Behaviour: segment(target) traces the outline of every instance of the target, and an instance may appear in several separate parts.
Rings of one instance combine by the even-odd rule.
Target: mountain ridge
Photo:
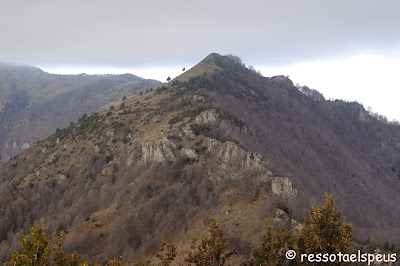
[[[97,111],[104,105],[120,99],[124,96],[131,96],[162,83],[157,81],[143,79],[133,75],[64,75],[50,74],[36,67],[0,64],[0,119],[2,126],[0,130],[0,159],[6,160],[50,134],[58,127],[64,127],[85,113]],[[23,129],[29,128],[28,133]]]
[[[163,236],[182,244],[188,239],[204,231],[212,219],[217,219],[231,235],[229,245],[238,250],[241,258],[248,256],[262,233],[267,221],[272,220],[279,226],[297,228],[309,206],[321,202],[325,191],[335,194],[339,206],[354,226],[359,241],[368,239],[377,243],[387,241],[398,244],[400,212],[397,204],[400,182],[400,131],[398,126],[384,124],[368,114],[361,105],[317,100],[300,92],[286,76],[264,78],[254,71],[245,67],[238,58],[214,55],[170,82],[139,96],[122,102],[101,113],[81,117],[77,123],[63,129],[6,163],[0,165],[2,180],[0,187],[1,207],[0,249],[3,259],[10,255],[6,253],[15,243],[19,233],[29,228],[38,218],[45,217],[52,229],[63,222],[70,232],[66,247],[98,261],[105,261],[113,256],[122,255],[128,260],[153,254]]]

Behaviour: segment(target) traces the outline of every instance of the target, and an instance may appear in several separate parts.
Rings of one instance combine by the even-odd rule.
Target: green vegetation
[[[163,86],[157,88],[156,90],[156,94],[160,94],[162,92],[166,91],[168,88],[167,87],[163,85]],[[173,84],[175,82],[174,80]]]
[[[227,138],[223,131],[222,131],[219,129],[206,124],[192,124],[190,125],[191,129],[195,135],[203,135],[203,136],[216,139],[222,142],[226,142],[227,140]]]
[[[111,155],[107,155],[105,158],[105,161],[107,164],[113,160],[113,159]]]
[[[60,222],[57,227],[56,231],[56,235],[59,236],[61,235],[59,234],[63,231],[65,231],[67,234],[66,229],[66,225],[62,222]]]
[[[184,118],[188,117],[193,118],[199,114],[203,111],[207,109],[205,106],[199,106],[201,107],[193,108],[189,108],[179,113],[169,120],[169,124],[173,125],[181,121],[183,121]]]
[[[69,127],[63,129],[57,128],[55,132],[55,137],[58,138],[62,139],[63,138],[69,134],[72,133],[75,127],[75,125],[72,121],[69,126]]]
[[[205,72],[201,75],[192,77],[186,82],[175,81],[171,84],[184,89],[178,89],[175,94],[175,97],[182,95],[187,91],[195,91],[203,89],[218,92],[224,95],[232,95],[237,98],[251,100],[257,102],[264,98],[259,90],[260,90],[260,83],[262,82],[260,76],[247,75],[248,70],[244,67],[238,71],[233,68],[227,68],[216,71],[209,75]]]
[[[385,242],[383,246],[383,250],[388,252],[399,253],[400,251],[400,247],[397,247],[394,243],[390,244],[390,242],[386,241]]]
[[[93,113],[89,115],[85,114],[81,117],[78,120],[78,125],[79,125],[76,130],[77,135],[81,135],[85,133],[90,133],[100,126],[98,113]]]
[[[170,119],[168,123],[171,125],[173,125],[183,120],[184,119],[180,116],[174,116],[174,117]]]
[[[124,130],[124,136],[122,140],[124,144],[127,144],[129,141],[129,134],[133,131],[129,128],[127,126]]]

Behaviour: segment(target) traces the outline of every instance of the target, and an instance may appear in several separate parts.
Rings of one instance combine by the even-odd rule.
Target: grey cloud
[[[213,52],[238,54],[247,62],[254,64],[266,64],[276,65],[304,60],[333,57],[367,51],[373,53],[399,56],[400,32],[399,1],[346,0],[324,1],[319,0],[241,1],[212,0],[194,1],[185,0],[113,1],[96,0],[86,1],[60,1],[48,0],[24,1],[20,0],[12,1],[0,0],[0,61],[9,61],[33,64],[109,65],[124,67],[138,67],[142,65],[158,65],[192,63]]]

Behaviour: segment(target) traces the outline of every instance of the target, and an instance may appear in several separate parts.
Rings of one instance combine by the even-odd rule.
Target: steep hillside
[[[79,75],[60,75],[48,74],[37,68],[20,66],[0,65],[0,159],[6,160],[51,134],[58,127],[66,127],[70,122],[75,120],[83,114],[98,111],[100,107],[113,101],[119,100],[124,96],[135,95],[152,87],[159,86],[160,82],[152,80],[146,80],[129,74],[123,75],[114,75],[92,76],[83,74]]]
[[[6,163],[0,165],[0,258],[7,258],[16,246],[18,236],[43,216],[52,229],[67,228],[69,234],[66,244],[67,250],[75,250],[96,261],[103,262],[116,255],[123,255],[126,261],[150,255],[160,246],[160,239],[164,237],[181,245],[179,251],[184,252],[191,237],[204,232],[212,219],[217,219],[230,235],[229,245],[240,252],[237,261],[247,256],[258,242],[266,224],[272,219],[279,225],[296,228],[310,204],[321,203],[325,190],[338,197],[338,205],[345,210],[345,214],[355,226],[359,239],[370,237],[371,241],[400,241],[400,208],[397,203],[400,190],[400,127],[378,122],[357,103],[329,102],[320,97],[310,97],[300,91],[284,76],[265,78],[244,66],[238,58],[211,54],[196,66],[168,84],[114,106],[102,113],[82,116],[77,123],[63,129]]]
[[[253,71],[245,68],[237,58],[222,57],[213,53],[206,60],[213,59],[216,69],[214,73],[200,76],[192,79],[187,83],[175,82],[177,86],[184,86],[193,91],[204,91],[205,95],[216,105],[246,124],[254,135],[250,137],[227,133],[237,140],[243,147],[261,154],[269,168],[275,173],[285,175],[292,179],[302,198],[307,199],[298,204],[308,206],[321,200],[323,191],[327,191],[336,195],[350,220],[355,225],[360,237],[367,235],[374,239],[389,239],[399,241],[400,231],[400,209],[397,204],[400,194],[400,127],[383,123],[370,116],[360,104],[340,101],[326,101],[318,95],[312,94],[308,96],[298,90],[287,77],[282,76],[263,78]],[[302,216],[301,209],[297,206],[292,208],[295,216]]]
[[[174,91],[159,94],[155,92],[148,93],[126,102],[105,113],[80,118],[79,123],[61,131],[0,167],[3,177],[1,189],[1,222],[2,255],[7,256],[14,245],[21,229],[27,228],[40,217],[45,217],[52,229],[65,224],[69,232],[67,247],[100,262],[120,254],[129,260],[151,254],[157,249],[162,237],[184,242],[205,229],[214,217],[231,229],[232,245],[236,245],[244,255],[248,255],[254,242],[259,240],[259,234],[263,231],[267,217],[272,217],[278,205],[278,194],[293,199],[297,193],[287,178],[273,175],[265,166],[260,155],[244,149],[233,140],[226,140],[221,131],[210,130],[221,123],[226,127],[241,134],[247,134],[247,127],[220,109],[213,108],[211,103],[201,95],[191,95],[190,99],[172,98]]]

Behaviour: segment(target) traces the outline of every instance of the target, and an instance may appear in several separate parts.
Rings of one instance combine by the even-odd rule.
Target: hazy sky
[[[38,66],[49,72],[64,73],[87,73],[128,72],[141,76],[163,80],[168,76],[178,75],[183,67],[190,67],[212,52],[239,55],[246,64],[261,70],[265,77],[280,74],[288,75],[293,81],[321,91],[326,97],[356,100],[391,118],[400,119],[398,74],[400,67],[400,1],[396,0],[287,0],[261,1],[191,0],[103,1],[11,0],[0,0],[0,61],[28,64]]]

